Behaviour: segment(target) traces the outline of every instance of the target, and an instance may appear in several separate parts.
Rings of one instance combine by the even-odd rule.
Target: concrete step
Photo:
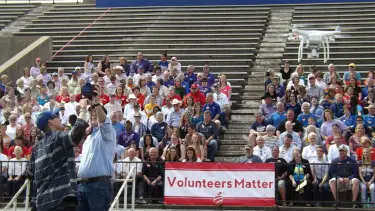
[[[229,131],[233,130],[234,129],[240,129],[249,131],[249,125],[240,123],[231,123],[229,126]]]
[[[270,37],[270,35],[266,37],[263,37],[265,38],[261,41],[263,42],[270,43],[282,43],[286,41],[286,39],[284,38],[279,37],[281,36]]]
[[[231,139],[231,140],[226,139],[220,140],[220,143],[223,145],[241,145],[243,146],[247,144],[247,141],[243,140],[243,138],[235,140]]]
[[[223,157],[233,157],[237,158],[244,155],[244,154],[245,153],[243,149],[240,153],[240,151],[222,151],[220,150],[216,155],[216,156]]]
[[[280,48],[274,47],[265,47],[263,46],[262,48],[262,45],[258,51],[259,54],[267,53],[271,52],[276,53],[280,52],[284,52],[284,47],[278,47]]]
[[[231,114],[246,114],[244,115],[250,114],[254,114],[259,111],[259,107],[258,109],[247,109],[233,110],[232,109]],[[244,95],[246,94],[248,93],[244,93]]]
[[[221,162],[230,163],[234,163],[238,161],[238,158],[236,157],[227,157],[219,156],[221,157],[216,156],[215,158],[215,162]]]
[[[255,121],[255,119],[254,115],[243,115],[245,114],[237,115],[235,114],[231,116],[231,119],[234,121],[240,122],[244,122],[246,125],[246,123]]]
[[[190,64],[198,65],[202,65],[208,62],[211,65],[228,65],[235,64],[248,65],[252,66],[252,60],[250,59],[195,59],[193,60],[181,59],[180,62]],[[69,66],[72,67],[81,66],[83,62],[83,60],[79,61],[60,61],[56,62],[54,61],[52,62],[50,61],[45,64],[49,67],[56,67],[56,63],[59,63],[58,67],[61,67],[63,64],[63,67]],[[110,62],[118,62],[118,60],[113,60]],[[158,60],[154,60],[156,61],[150,61],[153,62],[158,62]]]
[[[220,147],[220,151],[223,152],[230,152],[234,151],[239,152],[244,152],[244,145],[221,145]]]
[[[281,58],[283,57],[283,53],[277,53],[271,52],[267,53],[263,52],[259,52],[257,56],[257,58],[261,58],[266,59],[273,58],[278,59],[276,58]]]

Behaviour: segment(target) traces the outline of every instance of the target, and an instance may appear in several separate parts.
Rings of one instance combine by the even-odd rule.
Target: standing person
[[[83,179],[78,187],[78,211],[87,211],[91,210],[100,211],[108,210],[113,197],[113,187],[110,180],[114,172],[113,162],[116,152],[116,133],[111,123],[111,121],[106,115],[106,111],[100,103],[99,92],[99,87],[96,87],[94,92],[97,95],[93,95],[93,101],[91,107],[91,114],[97,116],[97,122],[92,121],[92,124],[98,124],[98,129],[93,132],[85,141],[82,148],[81,161],[78,173],[78,177]]]
[[[47,111],[41,113],[37,118],[36,124],[38,128],[44,132],[45,136],[36,143],[33,148],[27,172],[27,176],[34,181],[37,190],[35,207],[38,211],[57,210],[75,210],[77,201],[75,193],[76,183],[76,178],[73,147],[78,146],[85,134],[85,131],[89,125],[83,120],[85,111],[83,109],[71,131],[60,131],[62,127],[60,118],[58,116],[58,110],[53,112]],[[80,103],[82,109],[87,104],[82,100]]]

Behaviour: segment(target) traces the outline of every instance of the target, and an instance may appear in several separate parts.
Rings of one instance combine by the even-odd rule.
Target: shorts
[[[352,190],[352,186],[355,181],[359,179],[356,178],[354,178],[350,180],[349,183],[343,183],[345,184],[340,183],[337,179],[336,185],[337,183],[337,190],[340,192],[349,191],[347,190]],[[331,183],[336,181],[336,178],[333,178],[329,180],[329,184],[331,184]]]
[[[278,180],[278,188],[285,188],[285,180]]]

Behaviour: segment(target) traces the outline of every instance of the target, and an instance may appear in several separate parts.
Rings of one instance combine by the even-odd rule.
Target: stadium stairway
[[[342,33],[334,42],[330,42],[330,60],[324,65],[322,50],[320,50],[320,59],[307,59],[308,50],[304,50],[304,56],[301,62],[304,66],[305,73],[308,74],[309,66],[316,65],[321,71],[327,71],[327,67],[329,63],[334,63],[338,72],[342,75],[348,68],[348,64],[353,62],[357,65],[356,70],[361,72],[362,78],[367,77],[368,70],[374,67],[375,50],[375,3],[363,3],[359,4],[322,5],[309,5],[296,7],[293,15],[292,24],[296,24],[305,29],[329,30],[334,31],[336,26],[340,26]],[[287,41],[285,52],[282,59],[291,61],[291,67],[294,68],[298,65],[298,42],[291,42]]]
[[[286,38],[281,35],[289,31],[289,30],[293,9],[273,7],[271,10],[271,17],[263,39],[260,44],[260,47],[255,62],[248,79],[242,96],[241,97],[241,102],[238,107],[233,109],[232,114],[232,121],[230,125],[230,129],[224,135],[224,140],[222,140],[222,146],[220,151],[218,160],[227,161],[234,161],[244,154],[244,146],[247,142],[242,137],[243,135],[248,136],[250,126],[255,120],[254,115],[259,109],[261,102],[261,97],[264,93],[264,89],[265,71],[268,69],[278,69],[284,51]]]
[[[231,143],[235,143],[238,137],[234,135],[240,132],[245,134],[252,119],[252,113],[259,108],[259,104],[249,104],[252,99],[259,99],[251,95],[251,90],[247,88],[250,71],[256,62],[259,47],[270,17],[270,8],[255,6],[233,7],[227,6],[201,7],[165,8],[113,8],[109,11],[104,8],[96,8],[92,5],[75,5],[54,5],[19,32],[14,32],[15,36],[40,35],[49,35],[53,37],[53,49],[55,53],[63,48],[52,60],[47,62],[48,72],[56,72],[58,67],[63,67],[68,74],[77,66],[83,66],[84,60],[87,55],[93,55],[95,63],[99,62],[104,55],[109,55],[114,66],[119,61],[119,57],[124,56],[130,61],[135,60],[137,52],[142,51],[145,57],[155,64],[160,58],[160,52],[166,50],[169,56],[177,56],[185,71],[187,65],[193,64],[197,67],[196,71],[202,72],[202,67],[205,62],[209,62],[211,71],[215,75],[226,74],[233,88],[232,100],[233,104],[233,117],[228,130],[221,138],[223,142],[218,160],[226,160],[225,156],[230,156],[231,151]],[[94,24],[68,45],[64,47],[73,37],[77,35],[96,19],[98,19]],[[262,67],[258,66],[259,72]],[[246,120],[242,121],[244,116]]]
[[[0,4],[0,30],[7,26],[20,17],[24,15],[29,12],[37,6],[33,4]],[[1,35],[1,30],[0,33]]]

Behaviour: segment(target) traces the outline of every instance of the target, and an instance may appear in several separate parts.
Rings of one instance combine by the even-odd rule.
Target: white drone
[[[288,38],[289,41],[300,41],[298,52],[298,62],[302,61],[303,55],[303,48],[311,49],[311,53],[308,54],[308,58],[319,58],[318,50],[322,47],[324,56],[324,64],[329,60],[330,53],[329,46],[329,42],[334,42],[337,35],[341,34],[341,29],[338,25],[334,31],[328,31],[308,30],[304,30],[298,29],[298,25],[294,25],[291,33]],[[306,44],[306,46],[303,45]]]

